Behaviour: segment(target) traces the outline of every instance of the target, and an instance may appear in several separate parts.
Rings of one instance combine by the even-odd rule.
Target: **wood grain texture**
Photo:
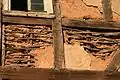
[[[65,27],[77,28],[82,29],[90,29],[105,30],[115,30],[120,31],[120,23],[118,22],[113,22],[99,21],[87,21],[76,19],[70,19],[62,18],[62,26]],[[3,16],[3,23],[6,24],[4,23],[15,24],[30,25],[39,25],[48,26],[52,26],[52,20],[55,18],[51,19],[53,18],[43,18],[29,17],[15,16]]]
[[[102,0],[103,9],[104,19],[107,21],[112,21],[113,17],[113,15],[111,5],[111,0]]]
[[[60,8],[60,4],[59,0],[53,0],[53,10],[55,15],[55,19],[54,19],[52,24],[53,38],[54,53],[54,66],[56,69],[60,69],[65,67],[65,60],[64,47],[63,40],[62,25],[61,12]]]
[[[113,57],[110,62],[106,68],[106,70],[104,70],[108,73],[114,73],[118,71],[120,67],[120,46],[117,51],[115,53]]]
[[[102,71],[91,71],[85,70],[81,71],[69,70],[62,70],[59,72],[56,71],[51,69],[40,69],[30,68],[16,69],[15,71],[15,68],[3,68],[5,69],[1,69],[0,74],[0,76],[1,74],[0,79],[5,80],[89,80],[87,79],[92,80],[119,80],[120,78],[120,73],[117,73],[113,75],[110,75],[106,74]],[[57,79],[56,77],[57,75]]]
[[[1,40],[2,36],[2,0],[0,0],[0,45],[1,43],[0,48],[0,57],[2,55],[2,38]],[[1,60],[0,63],[1,65]],[[2,58],[0,58],[0,59],[1,59]]]

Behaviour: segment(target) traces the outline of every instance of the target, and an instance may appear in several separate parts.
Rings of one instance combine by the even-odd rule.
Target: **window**
[[[3,9],[9,11],[22,11],[35,12],[42,12],[53,13],[53,11],[52,0],[3,0],[3,7],[4,5]]]
[[[27,11],[28,7],[27,9],[27,0],[11,0],[11,4],[10,9],[13,10],[23,11]],[[18,3],[20,4],[15,4]]]
[[[44,7],[43,0],[31,0],[31,11],[44,11]]]

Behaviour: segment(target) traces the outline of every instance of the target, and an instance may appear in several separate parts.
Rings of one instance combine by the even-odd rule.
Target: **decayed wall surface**
[[[47,26],[34,26],[16,25],[4,25],[4,35],[5,55],[5,66],[16,66],[27,67],[46,68],[52,68],[53,66],[54,57],[53,53],[52,36],[52,31],[51,27]],[[63,29],[64,37],[64,46],[65,54],[66,68],[70,69],[74,69],[95,70],[104,70],[106,66],[109,62],[113,54],[116,50],[118,47],[118,43],[120,40],[120,36],[119,38],[120,33],[113,31],[115,32],[106,31],[106,34],[103,30],[103,32],[101,32],[94,30],[84,30],[69,28],[65,28]]]
[[[54,57],[53,53],[52,36],[52,28],[48,26],[36,26],[18,25],[4,25],[5,33],[4,37],[6,37],[5,41],[6,50],[5,65],[9,66],[10,65],[16,66],[16,64],[20,64],[18,65],[22,67],[27,67],[46,68],[52,68],[53,66]],[[115,32],[103,31],[103,32],[88,30],[83,30],[70,28],[66,28],[63,30],[64,36],[64,43],[66,67],[71,69],[87,69],[104,70],[106,66],[109,62],[111,58],[113,53],[115,52],[118,47],[118,42],[120,41],[119,32]],[[82,20],[103,20],[103,12],[102,7],[101,0],[61,0],[61,7],[62,17],[67,18],[79,18]],[[119,6],[119,0],[112,0],[113,19],[117,21],[119,21],[119,14],[120,12],[118,8]],[[21,64],[25,64],[26,65],[21,65]]]
[[[62,15],[63,17],[72,18],[78,18],[83,19],[87,18],[89,20],[103,20],[103,11],[102,4],[102,0],[61,0],[61,5]],[[120,19],[120,12],[119,5],[120,1],[118,0],[111,0],[112,8],[113,16],[113,20],[115,21],[119,21]]]
[[[101,6],[101,5],[100,1],[102,0],[62,0],[61,3],[62,16],[64,17],[73,18],[81,18],[85,17],[92,18],[102,18],[102,16],[99,9],[102,8],[97,6]]]

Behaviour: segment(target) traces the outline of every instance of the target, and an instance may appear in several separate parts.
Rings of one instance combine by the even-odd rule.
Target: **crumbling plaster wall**
[[[85,17],[96,18],[101,18],[102,16],[100,12],[99,13],[99,9],[93,6],[91,6],[89,7],[88,3],[85,3],[88,1],[80,0],[62,0],[61,3],[62,16],[64,17],[71,18],[81,18]],[[92,2],[98,3],[100,3],[95,1],[97,0],[92,0]]]
[[[82,19],[87,18],[95,20],[102,20],[103,18],[103,11],[102,4],[102,0],[61,0],[61,7],[62,17],[71,18],[78,18]],[[120,8],[119,10],[120,4],[119,6],[120,0],[111,0],[113,13],[113,20],[115,21],[119,21],[120,19]]]
[[[52,32],[52,28],[48,26],[35,26],[17,25],[3,25],[4,31],[3,30],[5,37],[4,35],[5,42],[4,40],[5,51],[6,53],[4,57],[5,57],[5,65],[8,66],[14,66],[27,67],[46,68],[52,68],[53,66],[54,56],[53,52],[54,53],[52,42],[53,42]],[[116,43],[120,41],[120,38],[118,37],[120,34],[118,33],[113,34],[115,33],[105,32],[107,33],[101,32],[96,32],[88,30],[82,30],[70,28],[65,28],[63,29],[64,37],[64,44],[65,56],[66,68],[73,69],[81,69],[104,70],[106,66],[106,64],[108,64],[111,58],[112,53],[117,47]],[[110,38],[115,38],[115,40],[114,40]]]
[[[82,19],[86,18],[98,20],[101,20],[103,16],[102,12],[102,7],[101,0],[61,0],[61,5],[62,15],[63,17],[72,18],[82,18]],[[85,53],[87,53],[84,49],[83,51],[83,47],[79,46],[75,44],[76,45],[69,44],[71,45],[66,44],[68,45],[65,44],[65,48],[66,52],[65,53],[66,55],[69,54],[73,54],[71,55],[65,56],[67,57],[66,58],[68,62],[65,64],[69,64],[66,66],[70,68],[73,67],[71,68],[76,68],[80,67],[79,68],[83,67],[86,68],[86,67],[92,69],[98,69],[96,70],[100,69],[100,70],[104,68],[105,68],[106,64],[108,63],[110,58],[109,58],[105,61],[90,55],[89,53],[87,54]],[[33,51],[37,56],[38,60],[38,62],[36,62],[36,66],[38,67],[42,67],[46,68],[49,66],[50,66],[50,68],[53,63],[53,51],[52,47],[54,46],[48,46],[43,48],[38,50],[39,51],[35,50],[36,52],[36,53]],[[120,4],[119,6],[120,1],[118,0],[112,0],[112,6],[114,18],[114,20],[120,20],[119,17],[120,12],[119,8]],[[98,34],[97,34],[93,36],[98,36]],[[76,37],[76,36],[72,36],[74,40],[74,37]],[[78,33],[80,32],[82,31],[78,31]],[[75,42],[75,41],[76,40],[72,41]],[[10,26],[12,27],[11,24]],[[73,29],[69,29],[71,30]],[[45,32],[47,32],[46,30]],[[74,31],[70,31],[72,32]],[[74,35],[76,35],[75,33]],[[46,37],[48,37],[47,35]],[[84,38],[86,39],[88,38]],[[78,41],[80,41],[79,39]],[[86,41],[88,40],[84,40]],[[80,51],[79,49],[80,47]]]

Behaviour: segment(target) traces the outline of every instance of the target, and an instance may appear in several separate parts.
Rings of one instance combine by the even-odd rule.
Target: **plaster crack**
[[[120,16],[120,14],[114,11],[111,11],[114,13],[119,16]]]
[[[103,13],[99,8],[98,6],[93,5],[89,5],[85,2],[83,1],[85,0],[81,0],[84,4],[85,5],[89,7],[92,7],[98,9],[98,12],[99,10],[100,14],[104,14]]]

